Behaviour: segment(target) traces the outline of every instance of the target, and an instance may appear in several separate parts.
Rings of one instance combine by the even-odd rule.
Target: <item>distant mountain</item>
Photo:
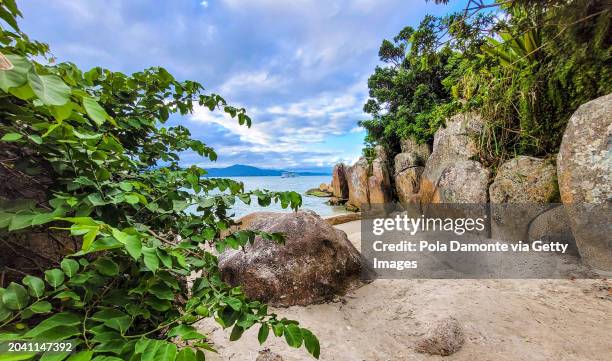
[[[221,168],[210,168],[206,169],[208,172],[207,177],[230,177],[253,176],[281,176],[286,170],[264,169],[246,165],[240,165],[239,164]],[[321,172],[299,171],[288,170],[301,176],[330,175],[332,172]]]

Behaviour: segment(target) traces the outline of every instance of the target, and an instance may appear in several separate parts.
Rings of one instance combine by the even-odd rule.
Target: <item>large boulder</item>
[[[612,218],[610,207],[612,200],[612,93],[584,104],[578,108],[569,121],[562,140],[557,160],[557,170],[561,200],[565,205],[579,252],[584,261],[593,267],[612,272],[612,240],[610,229]]]
[[[377,158],[373,160],[371,168],[371,174],[368,179],[368,188],[369,204],[384,204],[391,201],[391,188],[390,179],[387,162],[383,159]]]
[[[395,176],[395,183],[396,191],[398,198],[400,202],[408,204],[416,202],[419,190],[420,176],[423,171],[423,167],[416,166],[404,170],[399,173]]]
[[[494,181],[489,188],[489,194],[491,203],[549,203],[557,201],[558,190],[556,176],[556,170],[552,163],[543,159],[526,156],[518,156],[506,162],[499,167]]]
[[[482,130],[484,124],[482,118],[478,115],[471,113],[462,113],[451,117],[446,123],[446,127],[438,129],[434,136],[433,150],[427,161],[421,177],[420,192],[421,200],[426,203],[432,201],[437,189],[440,178],[447,168],[455,166],[457,162],[470,160],[478,154],[477,139]]]
[[[369,173],[369,165],[367,160],[365,157],[361,157],[355,164],[347,169],[347,180],[349,192],[348,204],[358,208],[362,207],[362,205],[369,203],[368,181]]]
[[[259,212],[249,215],[246,222],[242,222],[242,228],[273,233],[279,232],[285,235],[285,245],[257,237],[252,245],[247,245],[244,250],[227,250],[219,256],[219,266],[223,280],[234,286],[240,286],[249,297],[277,306],[306,305],[330,300],[337,294],[343,293],[360,278],[360,255],[348,239],[345,233],[332,227],[329,223],[313,212],[300,211],[293,213],[281,213]]]
[[[501,165],[493,182],[489,188],[489,196],[491,204],[491,231],[494,238],[511,242],[528,241],[528,228],[531,221],[548,207],[547,203],[558,201],[558,191],[555,168],[551,162],[546,160],[527,156],[518,156]]]
[[[431,199],[431,203],[463,203],[482,204],[487,203],[487,190],[489,174],[489,170],[485,168],[478,162],[470,160],[464,160],[448,166],[443,170],[439,177]]]
[[[395,156],[394,161],[394,174],[396,175],[409,168],[418,166],[422,166],[425,164],[425,160],[421,159],[416,153],[406,153],[402,152],[404,153],[399,153]]]
[[[426,143],[419,143],[415,140],[411,138],[407,138],[400,141],[400,145],[402,153],[409,153],[416,154],[418,158],[422,160],[423,164],[427,160],[431,153],[430,146]]]
[[[528,231],[528,240],[531,242],[539,240],[547,243],[554,242],[558,242],[568,245],[568,254],[577,255],[578,251],[576,247],[575,240],[573,236],[566,211],[564,205],[557,205],[552,208],[545,211],[540,214],[529,224]]]
[[[349,191],[346,174],[346,167],[343,163],[339,163],[334,166],[332,173],[332,181],[331,185],[332,191],[333,196],[339,199],[348,199],[349,195]]]

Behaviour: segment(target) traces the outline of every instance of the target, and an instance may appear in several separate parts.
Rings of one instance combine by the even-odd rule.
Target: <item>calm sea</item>
[[[283,178],[276,176],[248,177],[231,177],[231,179],[238,181],[243,182],[245,186],[245,190],[264,189],[272,191],[294,191],[301,194],[303,202],[302,209],[307,209],[312,210],[322,216],[326,216],[346,212],[343,206],[330,206],[325,203],[328,199],[319,197],[305,195],[305,192],[309,189],[318,187],[322,183],[330,184],[331,180],[331,175],[327,176],[302,176],[291,178]],[[291,210],[283,210],[280,205],[273,203],[267,207],[261,207],[257,205],[256,199],[254,199],[251,205],[247,205],[238,200],[232,209],[236,217],[240,217],[249,213],[262,210],[266,211],[287,212]]]

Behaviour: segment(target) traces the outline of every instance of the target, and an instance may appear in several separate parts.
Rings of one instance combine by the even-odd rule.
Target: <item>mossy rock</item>
[[[332,193],[320,190],[319,188],[313,188],[308,190],[304,193],[307,195],[319,197],[331,197],[332,195]]]

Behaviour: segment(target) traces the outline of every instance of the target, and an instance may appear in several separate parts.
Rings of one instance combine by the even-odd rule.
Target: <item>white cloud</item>
[[[284,81],[281,77],[272,75],[265,71],[256,71],[252,72],[245,72],[236,74],[227,79],[220,87],[221,94],[228,95],[235,94],[239,92],[252,92],[276,88],[282,85]]]
[[[200,2],[200,5],[204,7],[204,8],[208,8],[209,4],[208,1],[204,0]]]

